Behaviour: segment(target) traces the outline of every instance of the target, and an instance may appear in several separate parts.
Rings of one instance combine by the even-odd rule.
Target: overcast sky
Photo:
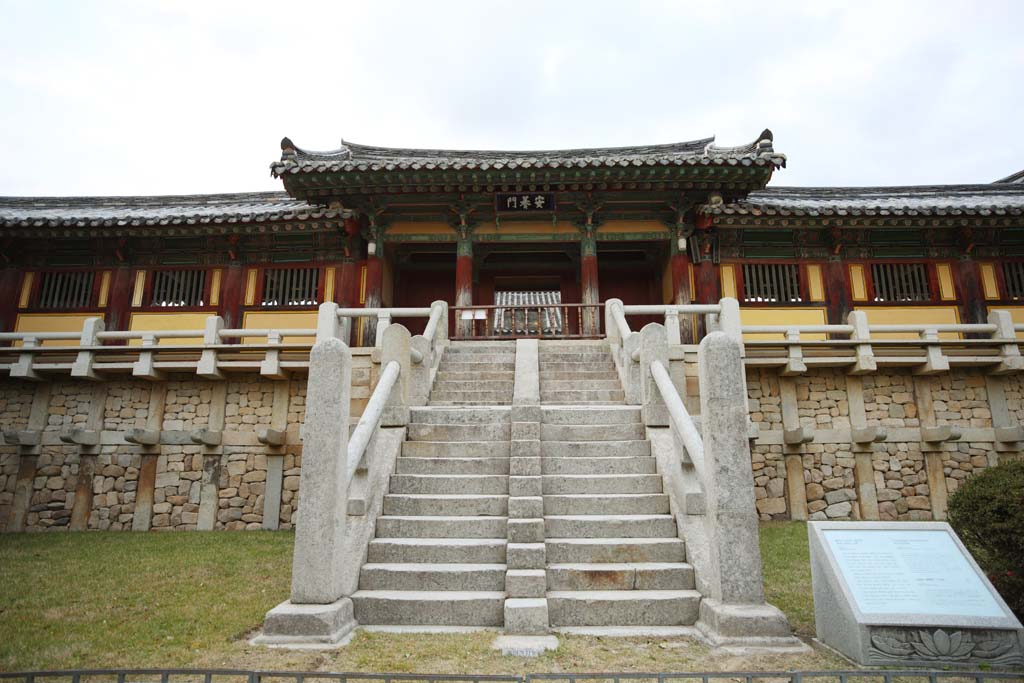
[[[105,0],[0,0],[0,195],[30,195],[214,193],[281,189],[268,173],[284,135],[306,149],[334,149],[342,139],[383,146],[536,149],[664,143],[715,135],[722,146],[751,142],[766,126],[774,131],[776,149],[788,155],[789,167],[775,175],[772,185],[855,185],[989,182],[1024,168],[1024,6],[1022,0],[939,1],[646,2],[635,0],[560,2],[331,1]]]

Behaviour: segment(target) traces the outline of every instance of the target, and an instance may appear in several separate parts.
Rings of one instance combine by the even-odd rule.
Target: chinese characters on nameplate
[[[495,193],[495,207],[498,212],[508,212],[512,213],[525,212],[550,212],[555,210],[555,198],[554,193],[542,192],[531,192],[527,193]]]

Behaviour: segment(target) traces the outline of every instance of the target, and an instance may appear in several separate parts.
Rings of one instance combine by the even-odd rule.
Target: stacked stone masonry
[[[224,397],[221,446],[193,443],[190,434],[211,428],[220,382],[180,376],[161,382],[60,380],[46,384],[5,379],[0,384],[0,431],[13,432],[28,430],[37,396],[46,401],[42,442],[37,448],[0,444],[0,530],[12,531],[20,477],[28,499],[20,527],[30,532],[74,528],[75,496],[85,496],[82,529],[130,530],[136,525],[136,502],[141,486],[152,486],[147,529],[166,531],[199,529],[205,475],[217,494],[209,528],[229,530],[264,529],[269,458],[279,458],[281,492],[275,528],[291,528],[298,507],[301,458],[299,431],[305,412],[306,378],[275,381],[254,375],[229,378],[219,395]],[[994,381],[1005,397],[1006,428],[1024,422],[1024,388],[1020,374],[988,379],[981,371],[959,369],[933,376],[914,376],[910,370],[891,370],[851,378],[840,370],[816,369],[787,379],[774,370],[749,369],[747,375],[750,418],[760,431],[751,448],[756,502],[761,519],[931,519],[944,516],[945,498],[974,472],[1019,455],[1018,444],[997,444],[989,393]],[[887,429],[886,440],[859,445],[851,443],[851,427],[855,427],[850,387],[859,382],[863,426]],[[353,371],[353,417],[361,413],[375,370],[368,360]],[[919,430],[923,425],[959,427],[962,436],[940,443],[923,443]],[[60,435],[74,429],[101,430],[101,443],[93,448],[61,442]],[[126,443],[122,436],[130,430],[152,429],[156,418],[161,434],[159,446]],[[259,430],[281,428],[287,435],[285,446],[268,446],[257,440]],[[274,395],[279,385],[287,386],[287,405],[282,424],[274,424]],[[787,444],[783,436],[796,423],[814,437],[805,443]],[[786,472],[802,471],[803,501],[795,498]],[[795,398],[795,415],[786,415],[785,383]],[[147,457],[156,460],[150,485],[142,475]],[[83,461],[92,481],[79,481]],[[103,409],[97,414],[91,403],[99,395]],[[873,501],[862,501],[865,489],[873,490]],[[149,415],[154,405],[163,415]]]

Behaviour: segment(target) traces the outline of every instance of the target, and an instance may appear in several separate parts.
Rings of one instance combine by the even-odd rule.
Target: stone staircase
[[[549,626],[564,629],[604,627],[677,627],[695,623],[701,598],[661,482],[638,407],[626,405],[608,348],[603,342],[540,342],[539,353],[541,404],[540,444],[546,592]],[[515,360],[515,343],[454,342],[444,355],[427,407],[412,408],[407,434],[359,580],[359,590],[351,596],[359,624],[439,627],[504,625],[505,614],[511,435],[511,402]]]
[[[636,626],[690,626],[697,620],[700,595],[694,588],[694,572],[686,560],[685,546],[679,535],[640,417],[639,406],[542,407],[541,441],[549,617],[551,627]]]
[[[445,352],[432,388],[429,404],[433,406],[452,405],[510,405],[512,400],[515,364],[515,342],[490,342],[454,341]]]
[[[561,404],[572,405],[603,405],[624,403],[624,393],[607,343],[603,341],[544,341],[539,346],[539,360],[541,403],[545,405]]]
[[[369,544],[367,559],[360,572],[359,590],[352,595],[356,620],[362,625],[503,626],[510,436],[510,408],[421,407],[411,409],[408,433],[377,522],[375,538]]]

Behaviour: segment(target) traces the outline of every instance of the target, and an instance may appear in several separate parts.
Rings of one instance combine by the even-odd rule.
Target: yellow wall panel
[[[316,329],[318,311],[250,311],[244,313],[242,329]],[[285,337],[281,340],[286,343],[314,343],[315,337],[309,336],[295,336],[293,337]],[[266,337],[244,337],[244,343],[266,343]]]
[[[219,305],[220,294],[222,274],[222,269],[214,269],[211,275],[210,298],[210,305],[215,306]]]
[[[325,302],[333,302],[335,291],[336,267],[329,267],[325,269],[325,276],[324,299]]]
[[[146,271],[140,269],[136,274],[134,283],[131,303],[132,307],[138,307],[142,305],[143,301],[146,277]]]
[[[825,301],[823,278],[821,266],[817,264],[807,264],[807,276],[809,300],[815,302],[821,302]]]
[[[827,325],[827,312],[826,308],[808,307],[769,307],[747,308],[741,307],[740,312],[742,325]],[[744,334],[744,340],[781,340],[785,336],[781,334]],[[800,339],[811,340],[819,340],[827,338],[825,334],[803,334]]]
[[[988,300],[994,300],[1000,298],[999,290],[996,278],[994,264],[988,263],[981,263],[980,268],[984,297]]]
[[[723,298],[728,297],[737,298],[737,288],[735,270],[735,266],[727,264],[720,265],[721,293]]]
[[[856,309],[866,312],[869,325],[904,324],[959,324],[959,312],[956,306],[922,306],[876,307],[856,307]],[[872,338],[883,339],[897,339],[918,338],[915,333],[872,333]],[[961,337],[956,333],[940,333],[940,339],[957,339]]]
[[[665,224],[659,221],[649,220],[609,220],[600,226],[597,231],[599,235],[614,233],[663,233],[667,238],[670,234],[670,230]]]
[[[111,271],[105,271],[101,273],[100,289],[98,299],[98,306],[102,308],[107,306],[109,298],[109,294],[111,281]]]
[[[950,264],[942,263],[938,263],[936,267],[937,276],[939,288],[940,299],[946,301],[951,301],[956,300],[956,293]]]
[[[18,314],[13,332],[25,333],[32,332],[73,332],[80,333],[86,319],[94,317],[103,317],[101,312],[74,314],[44,313],[40,314]],[[49,340],[42,343],[43,346],[79,346],[79,338],[71,340]]]
[[[246,287],[244,297],[244,305],[251,306],[255,304],[256,290],[256,282],[258,273],[256,269],[248,269],[246,277]]]
[[[31,294],[35,273],[33,272],[28,272],[24,274],[21,287],[18,304],[19,308],[25,308],[29,306]]]
[[[129,322],[129,331],[182,330],[204,330],[209,313],[183,312],[171,312],[147,313],[137,312],[131,314]],[[204,342],[201,337],[196,338],[180,337],[168,337],[159,339],[158,345],[200,345]],[[142,340],[133,339],[129,341],[129,345],[142,345]]]
[[[867,290],[863,265],[859,264],[849,264],[849,272],[851,291],[851,296],[854,301],[867,301]]]
[[[367,273],[367,269],[366,265],[362,265],[360,269],[360,278],[359,297],[359,301],[360,305],[365,305],[366,287]]]

